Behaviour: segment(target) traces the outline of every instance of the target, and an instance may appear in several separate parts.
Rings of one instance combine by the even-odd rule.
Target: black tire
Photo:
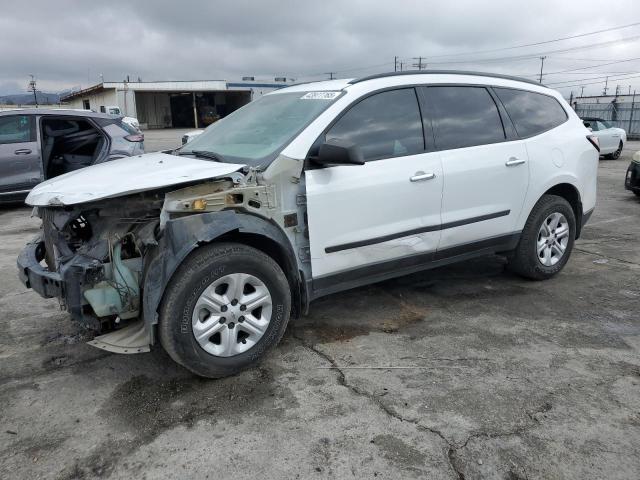
[[[267,350],[278,343],[285,331],[289,319],[291,306],[291,291],[286,277],[279,265],[270,257],[257,249],[238,243],[214,243],[197,249],[183,262],[170,281],[165,292],[159,313],[160,317],[158,328],[160,343],[172,359],[197,375],[210,378],[218,378],[235,374],[244,369],[257,363]],[[264,334],[256,344],[247,351],[228,357],[215,356],[205,351],[195,339],[192,328],[192,316],[195,305],[203,290],[216,280],[231,273],[247,273],[260,279],[267,287],[272,299],[272,313],[270,322]]]
[[[615,160],[619,158],[621,154],[623,147],[623,143],[621,140],[619,143],[619,146],[617,150],[608,156],[608,158]]]
[[[576,229],[575,215],[571,206],[564,198],[553,195],[543,195],[532,210],[522,232],[518,245],[513,253],[509,258],[509,269],[515,273],[527,278],[535,280],[543,280],[548,279],[560,272],[569,259],[575,239]],[[541,263],[537,253],[537,247],[538,235],[543,222],[553,213],[560,213],[565,216],[569,225],[569,233],[568,242],[564,254],[556,264],[551,266],[546,266]]]

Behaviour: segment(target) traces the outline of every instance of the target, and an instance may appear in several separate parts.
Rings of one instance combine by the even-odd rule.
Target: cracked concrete
[[[72,324],[56,304],[22,288],[16,277],[14,257],[39,226],[23,207],[0,209],[0,310],[0,478],[86,479],[97,478],[291,478],[578,479],[636,479],[640,470],[640,251],[640,201],[621,188],[630,150],[620,160],[600,162],[598,207],[563,274],[548,282],[530,282],[506,273],[501,258],[489,257],[329,296],[312,304],[309,316],[290,324],[287,334],[259,367],[220,381],[199,380],[171,362],[160,348],[144,355],[122,356],[107,354],[84,344],[92,335]]]

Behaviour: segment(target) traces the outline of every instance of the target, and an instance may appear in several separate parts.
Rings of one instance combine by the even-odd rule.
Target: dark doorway
[[[170,105],[172,121],[172,128],[195,128],[195,123],[193,107],[193,97],[191,93],[170,94]]]

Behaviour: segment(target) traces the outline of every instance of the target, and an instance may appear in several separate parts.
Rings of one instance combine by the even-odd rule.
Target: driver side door
[[[355,285],[381,279],[395,271],[414,268],[429,261],[437,248],[440,237],[440,214],[443,184],[442,167],[439,153],[433,151],[431,128],[424,128],[418,98],[418,92],[413,88],[399,88],[369,95],[351,106],[327,130],[324,140],[337,139],[358,144],[365,161],[365,165],[333,166],[307,169],[305,174],[311,261],[314,291],[328,293],[338,284]]]

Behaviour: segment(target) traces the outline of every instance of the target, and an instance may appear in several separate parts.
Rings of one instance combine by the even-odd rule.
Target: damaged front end
[[[70,207],[36,207],[35,212],[43,221],[42,234],[30,242],[18,258],[19,275],[24,284],[46,298],[57,297],[62,308],[68,311],[74,320],[86,327],[101,332],[115,331],[117,338],[112,334],[96,337],[92,344],[103,349],[120,353],[137,353],[149,350],[149,336],[140,318],[141,308],[140,293],[145,266],[144,260],[149,251],[157,245],[157,237],[163,200],[163,194],[138,194],[133,196]]]
[[[263,249],[281,260],[281,265],[290,281],[297,300],[293,307],[295,313],[306,309],[304,289],[303,270],[308,269],[308,234],[298,220],[306,218],[304,202],[297,201],[304,188],[298,176],[290,177],[295,162],[283,159],[271,177],[264,177],[251,168],[226,173],[222,176],[201,181],[163,187],[149,191],[70,205],[58,205],[58,195],[51,194],[49,203],[37,206],[33,212],[43,220],[42,234],[28,244],[18,258],[19,275],[24,284],[46,298],[58,298],[61,305],[79,324],[102,333],[89,344],[116,353],[136,353],[148,351],[154,343],[154,326],[159,322],[158,311],[165,287],[180,264],[196,248],[216,240],[234,238]]]

